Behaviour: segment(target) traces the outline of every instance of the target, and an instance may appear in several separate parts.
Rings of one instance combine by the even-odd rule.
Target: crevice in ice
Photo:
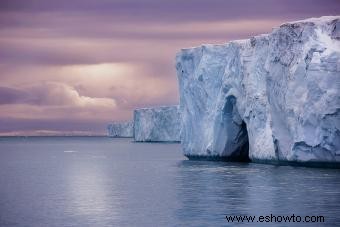
[[[226,127],[226,134],[228,138],[225,143],[224,150],[223,154],[228,154],[230,161],[246,162],[250,162],[249,155],[249,146],[247,126],[245,122],[241,118],[236,106],[237,98],[231,95],[227,97],[225,105],[223,111],[223,120]]]
[[[248,134],[247,130],[246,123],[243,121],[241,125],[241,128],[238,135],[236,142],[238,145],[238,146],[234,152],[232,153],[231,158],[232,161],[243,162],[249,162],[251,161],[249,157],[249,145]]]

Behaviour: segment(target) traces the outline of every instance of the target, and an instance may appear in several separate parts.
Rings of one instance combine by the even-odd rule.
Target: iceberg
[[[179,109],[178,105],[176,106],[166,106],[162,107],[146,108],[136,109],[134,112],[134,140],[138,142],[180,142],[180,118]]]
[[[107,126],[108,134],[109,137],[124,137],[128,138],[133,137],[133,122],[115,122],[113,123],[112,123]]]
[[[315,18],[283,24],[275,29],[270,33],[256,36],[249,39],[233,41],[218,45],[207,45],[181,50],[176,57],[176,66],[180,92],[180,110],[182,119],[181,142],[184,154],[190,158],[238,160],[250,160],[256,162],[279,163],[291,162],[314,163],[340,163],[340,16]]]

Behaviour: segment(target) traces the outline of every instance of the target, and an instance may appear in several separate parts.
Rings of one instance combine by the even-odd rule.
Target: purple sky
[[[132,109],[140,107],[173,104],[178,104],[177,80],[174,65],[175,54],[179,49],[206,43],[222,43],[234,39],[247,38],[257,34],[270,32],[273,27],[289,21],[325,15],[340,15],[340,0],[332,0],[183,0],[18,0],[1,0],[0,8],[0,135],[69,134],[104,134],[106,125],[110,121],[128,120],[132,118]]]

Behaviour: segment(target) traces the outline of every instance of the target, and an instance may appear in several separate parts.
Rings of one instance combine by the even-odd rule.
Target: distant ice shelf
[[[111,137],[124,137],[128,138],[133,137],[133,122],[115,122],[113,123],[112,123],[107,126],[108,136]]]
[[[162,107],[146,108],[136,109],[134,112],[134,140],[138,142],[180,142],[180,115],[178,106],[164,106]]]

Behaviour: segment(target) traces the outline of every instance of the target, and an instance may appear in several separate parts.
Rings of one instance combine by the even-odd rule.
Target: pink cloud
[[[247,38],[254,35],[271,31],[272,27],[286,21],[339,13],[340,7],[337,0],[297,0],[264,0],[253,4],[253,0],[210,0],[167,1],[149,0],[100,1],[80,0],[39,1],[33,0],[6,0],[0,3],[0,120],[0,132],[36,133],[40,132],[57,133],[57,131],[98,131],[101,126],[105,131],[105,123],[114,120],[128,120],[132,118],[132,110],[137,107],[173,104],[178,103],[178,91],[175,69],[175,54],[182,48],[199,45],[203,43],[222,43],[232,39]]]

